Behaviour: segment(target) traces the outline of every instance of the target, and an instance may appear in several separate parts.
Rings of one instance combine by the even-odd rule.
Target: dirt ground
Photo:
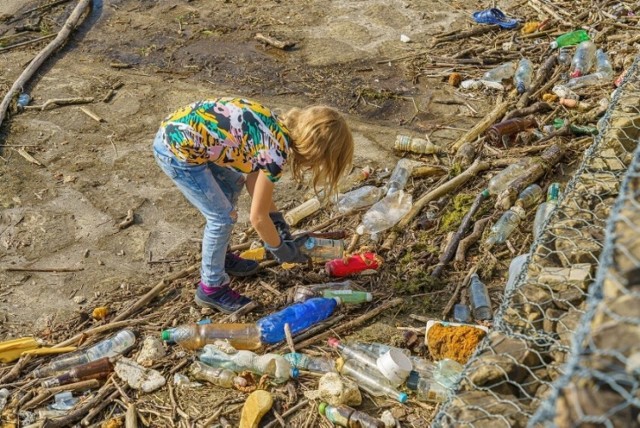
[[[279,109],[323,103],[344,111],[357,139],[355,167],[392,168],[396,158],[391,149],[396,133],[431,133],[433,141],[447,144],[461,131],[436,128],[440,125],[467,128],[489,107],[470,100],[478,114],[463,106],[432,103],[449,95],[442,79],[417,76],[400,61],[387,61],[426,49],[431,34],[468,23],[469,10],[448,2],[424,0],[303,1],[179,0],[95,0],[92,11],[61,51],[50,59],[24,90],[32,96],[34,105],[53,98],[94,97],[96,101],[85,106],[104,120],[99,124],[74,105],[46,111],[29,110],[11,116],[2,128],[0,140],[5,145],[0,162],[0,338],[36,332],[55,318],[59,322],[72,314],[100,303],[101,297],[118,289],[144,290],[169,272],[193,263],[204,222],[154,163],[150,143],[161,119],[176,108],[196,100],[219,95],[247,96]],[[43,43],[0,53],[0,88],[3,95]],[[0,25],[0,36],[14,28],[12,18],[45,2],[4,0],[0,12],[7,18]],[[286,209],[304,200],[304,191],[286,176],[277,190],[277,205]],[[56,33],[76,3],[69,1],[44,13],[40,25]],[[256,32],[297,43],[288,52],[265,46],[253,39]],[[27,267],[77,270],[72,272],[6,272],[4,268]],[[116,227],[130,208],[135,210],[135,225],[121,231]],[[17,151],[20,145],[44,166],[28,163]],[[235,235],[248,229],[248,217],[242,211]],[[116,86],[115,94],[107,103],[101,100]],[[148,263],[150,253],[154,260],[174,260],[170,263]],[[80,306],[72,300],[79,295],[88,299]],[[411,39],[410,44],[399,41],[402,33]],[[240,205],[248,205],[248,196],[244,195]],[[131,68],[114,68],[118,64],[127,64]],[[21,25],[31,19],[16,20]]]

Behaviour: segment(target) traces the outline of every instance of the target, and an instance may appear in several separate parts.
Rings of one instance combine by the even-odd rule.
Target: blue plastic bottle
[[[288,323],[292,334],[296,334],[325,319],[332,315],[333,312],[338,304],[339,300],[331,298],[313,298],[303,302],[294,304],[280,311],[264,317],[256,322],[260,331],[262,344],[274,344],[285,340],[284,325]]]

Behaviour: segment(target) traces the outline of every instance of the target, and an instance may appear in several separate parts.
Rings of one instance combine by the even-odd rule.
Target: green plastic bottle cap
[[[162,335],[161,336],[163,341],[169,341],[172,339],[171,336],[171,331],[167,330],[163,330],[165,331],[162,331]]]
[[[327,403],[323,402],[319,404],[318,410],[320,415],[325,415],[325,411],[327,406]]]
[[[408,395],[405,393],[403,392],[398,395],[397,400],[401,403],[405,403],[408,399]]]

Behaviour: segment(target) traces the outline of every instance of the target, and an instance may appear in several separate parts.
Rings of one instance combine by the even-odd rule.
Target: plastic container
[[[530,254],[523,254],[514,258],[511,262],[509,268],[509,274],[506,286],[505,287],[505,293],[509,292],[515,288],[516,281],[520,275],[525,263],[526,263]]]
[[[322,293],[322,297],[327,298],[332,298],[339,299],[341,304],[359,304],[367,302],[371,302],[373,298],[372,294],[368,292],[349,290],[324,290]]]
[[[599,74],[603,79],[605,78],[609,79],[613,78],[613,68],[608,56],[606,52],[599,48],[596,52],[596,74]]]
[[[74,397],[72,391],[65,391],[54,395],[54,403],[50,405],[50,408],[54,410],[59,410],[64,411],[71,410],[79,400],[77,397]]]
[[[413,368],[411,360],[406,355],[400,351],[395,349],[390,349],[390,350],[381,355],[376,361],[377,368],[390,382],[393,386],[399,386],[406,380]]]
[[[270,354],[258,355],[251,351],[242,350],[232,354],[225,353],[215,346],[207,344],[199,356],[200,361],[212,367],[226,369],[238,373],[244,371],[249,371],[258,375],[267,375],[273,378],[278,383],[283,383],[290,379],[298,377],[298,370],[291,367],[290,363],[280,355],[274,354]]]
[[[206,381],[214,385],[225,388],[240,387],[246,386],[247,382],[243,377],[239,377],[234,371],[223,368],[215,368],[205,364],[199,360],[192,363],[189,369],[190,374],[197,380]]]
[[[337,277],[346,277],[352,275],[369,271],[376,271],[382,264],[382,259],[374,253],[370,252],[366,252],[364,253],[355,254],[343,259],[337,259],[330,261],[325,264],[325,270],[330,276]]]
[[[514,84],[519,94],[522,94],[528,90],[531,84],[533,77],[533,65],[530,60],[526,58],[522,58],[519,62],[514,76]]]
[[[445,387],[431,379],[423,378],[416,372],[412,372],[407,381],[407,388],[416,392],[416,398],[420,401],[439,403],[445,402],[449,395],[449,391]]]
[[[341,374],[356,381],[359,387],[374,396],[388,396],[402,403],[406,402],[408,398],[407,394],[399,391],[386,379],[376,370],[372,370],[369,366],[364,366],[356,360],[347,360],[338,365],[338,369]]]
[[[349,280],[339,282],[332,282],[320,284],[304,285],[300,285],[295,288],[294,296],[293,298],[294,302],[302,302],[314,297],[321,297],[325,290],[350,290],[354,287],[354,283]]]
[[[208,324],[192,324],[184,325],[168,330],[162,331],[162,340],[174,342],[178,344],[184,348],[193,350],[202,348],[207,344],[211,344],[220,339],[227,339],[235,349],[249,350],[258,349],[262,344],[260,341],[260,332],[258,328],[255,324],[247,323],[226,323],[222,324],[214,323]]]
[[[588,74],[594,64],[595,60],[596,47],[594,43],[590,41],[584,41],[579,44],[572,60],[572,71],[569,77],[576,78]]]
[[[342,213],[346,213],[372,205],[381,199],[384,194],[384,190],[375,186],[364,186],[347,193],[339,197],[337,207],[338,212]]]
[[[579,95],[578,95],[565,85],[555,85],[552,89],[553,94],[557,95],[560,98],[574,100],[579,100]]]
[[[204,318],[204,319],[197,321],[196,324],[200,325],[211,324],[212,322],[213,321],[209,318]],[[163,340],[168,344],[175,344],[175,342],[169,336],[169,339]],[[169,331],[172,332],[175,328],[170,328],[165,331]]]
[[[568,48],[562,48],[559,50],[558,57],[558,63],[566,66],[571,64],[572,57],[571,50]]]
[[[412,171],[416,164],[416,162],[409,159],[403,159],[405,158],[399,160],[393,170],[385,188],[387,189],[387,196],[391,195],[404,189],[412,172]]]
[[[432,154],[441,153],[442,149],[431,142],[425,139],[403,135],[397,135],[394,146],[395,149],[401,151],[407,151],[422,154]]]
[[[547,200],[538,206],[534,220],[533,229],[534,239],[538,237],[541,234],[544,224],[550,216],[554,209],[557,208],[560,190],[559,183],[552,183],[549,187],[547,193]]]
[[[361,225],[356,230],[358,234],[362,235],[366,233],[377,234],[391,228],[401,220],[410,210],[412,206],[412,195],[401,190],[396,192],[390,193],[371,207],[363,216]]]
[[[525,218],[525,212],[520,206],[513,206],[512,208],[504,212],[500,218],[492,227],[489,235],[485,243],[488,248],[490,248],[496,244],[503,244],[511,234],[518,226],[520,224],[521,220]]]
[[[74,367],[69,371],[56,377],[46,380],[41,383],[43,388],[49,388],[64,385],[75,382],[92,379],[105,379],[113,370],[113,365],[108,356],[94,361]]]
[[[283,356],[291,365],[292,367],[300,370],[304,370],[317,373],[322,373],[337,372],[335,361],[328,358],[314,357],[299,353],[288,353]]]
[[[514,76],[516,69],[516,63],[512,62],[507,62],[484,73],[482,80],[490,82],[501,82],[504,80],[512,78]]]
[[[124,329],[113,336],[98,343],[86,349],[63,355],[54,359],[46,366],[33,372],[35,377],[40,378],[78,366],[106,357],[115,357],[123,354],[132,348],[136,340],[136,335],[132,330]]]
[[[381,356],[385,353],[393,349],[403,353],[408,357],[411,357],[411,351],[407,349],[404,349],[380,343],[372,342],[365,342],[349,341],[344,344],[348,346],[353,349],[363,352],[371,356],[376,359]]]
[[[536,204],[543,198],[544,192],[540,186],[536,184],[531,184],[522,191],[518,196],[514,204],[526,210]]]
[[[285,221],[290,225],[294,226],[305,218],[308,217],[318,211],[323,207],[323,203],[317,197],[313,197],[300,205],[296,207],[284,214]]]
[[[345,244],[343,240],[337,240],[309,237],[301,248],[301,252],[302,252],[310,256],[312,260],[317,262],[326,261],[338,258],[342,258],[344,254]]]
[[[469,306],[464,304],[455,304],[453,308],[453,319],[457,322],[465,323],[471,321],[471,314]]]
[[[491,143],[497,145],[501,143],[504,147],[508,147],[511,145],[509,137],[514,136],[518,133],[531,128],[537,128],[538,125],[534,117],[529,117],[527,118],[521,118],[509,119],[492,126],[487,130],[487,136]]]
[[[319,404],[318,410],[320,414],[324,416],[332,423],[337,426],[351,428],[385,428],[385,424],[381,420],[374,418],[367,414],[345,405],[330,405],[324,402]]]
[[[29,94],[25,93],[22,93],[18,96],[17,103],[18,108],[23,108],[29,104],[31,100],[31,98]]]
[[[512,182],[517,178],[524,172],[526,168],[526,164],[522,163],[518,163],[510,165],[499,173],[490,179],[488,186],[488,188],[490,195],[498,195],[502,193],[508,186]]]
[[[553,49],[560,48],[568,46],[572,46],[582,42],[590,40],[588,33],[584,30],[579,30],[564,34],[557,37],[555,41],[551,42],[550,47]]]
[[[262,343],[269,344],[274,344],[285,340],[284,325],[288,323],[292,334],[299,333],[315,324],[324,320],[331,316],[339,302],[339,299],[317,298],[312,298],[304,302],[295,303],[279,311],[262,318],[256,322],[259,329]]]
[[[486,285],[480,280],[478,274],[473,274],[471,278],[469,292],[472,311],[473,315],[476,320],[492,320],[492,313],[491,302]]]
[[[464,367],[459,363],[450,359],[442,359],[435,364],[435,368],[433,372],[433,379],[447,389],[452,389],[453,387],[458,381]]]

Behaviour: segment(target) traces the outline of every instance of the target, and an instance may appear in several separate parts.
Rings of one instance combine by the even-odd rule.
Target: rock
[[[86,302],[86,297],[78,295],[78,296],[73,297],[73,299],[74,303],[78,304],[82,304],[82,303]]]
[[[593,268],[591,264],[582,263],[573,265],[569,267],[544,267],[541,271],[538,277],[538,282],[547,286],[555,291],[565,291],[572,287],[576,287],[583,291],[587,289],[592,280],[591,272]]]
[[[637,318],[638,314],[638,308],[640,308],[640,296],[630,294],[626,294],[606,302],[607,307],[607,311],[598,311],[594,317],[591,327],[595,329],[612,320],[612,314],[617,318]],[[619,283],[617,287],[621,287]]]
[[[552,308],[548,308],[545,312],[545,316],[543,322],[543,328],[546,332],[551,333],[556,332],[557,323],[559,319],[565,312],[557,309]]]
[[[555,293],[555,298],[554,303],[556,307],[562,310],[567,311],[574,309],[580,309],[585,302],[587,297],[586,293],[580,290],[576,289],[571,289]]]
[[[552,229],[556,237],[555,242],[555,247],[561,262],[563,266],[568,267],[575,264],[582,263],[597,263],[602,245],[589,231],[586,223],[579,221],[571,219],[557,222]]]
[[[523,368],[517,364],[515,360],[506,355],[489,355],[485,354],[474,360],[468,369],[468,376],[471,383],[477,387],[489,387],[503,384],[506,381],[519,382],[524,379],[525,375]]]
[[[574,309],[571,309],[559,318],[557,324],[556,331],[559,337],[561,344],[567,347],[571,347],[571,341],[576,330],[579,324],[583,314],[582,312]]]
[[[512,395],[498,396],[482,391],[464,391],[453,397],[451,404],[447,412],[447,417],[443,423],[443,427],[458,427],[467,426],[477,428],[496,428],[500,427],[523,428],[527,425],[527,416],[532,411],[522,401]]]
[[[386,428],[394,428],[396,427],[398,422],[396,420],[392,414],[390,410],[385,410],[382,414],[380,418],[380,420],[384,423],[385,427]]]
[[[157,361],[162,358],[166,355],[165,349],[161,340],[153,336],[148,336],[144,339],[142,348],[138,355],[136,359],[137,363],[138,363],[145,367],[149,367]]]
[[[256,390],[249,395],[246,400],[242,409],[239,428],[257,428],[262,418],[271,408],[273,404],[273,398],[270,393],[264,390]]]
[[[615,196],[618,194],[620,185],[620,180],[616,178],[613,174],[604,172],[603,173],[595,172],[585,172],[578,178],[575,190],[578,194],[588,194],[597,195],[601,197],[608,196]]]
[[[351,406],[359,406],[362,402],[362,397],[357,384],[349,379],[340,376],[336,373],[325,373],[320,379],[318,385],[318,390],[306,391],[304,394],[307,398],[315,400],[320,400],[332,405],[338,405],[343,404]]]
[[[589,170],[595,172],[599,170],[602,171],[625,171],[627,167],[620,159],[617,155],[615,150],[611,148],[607,148],[600,151],[598,155],[591,159],[588,166]]]
[[[141,390],[148,393],[158,389],[165,385],[166,379],[156,370],[146,368],[127,358],[121,358],[116,362],[115,371],[118,376],[121,380],[126,381],[129,386],[134,389]]]

